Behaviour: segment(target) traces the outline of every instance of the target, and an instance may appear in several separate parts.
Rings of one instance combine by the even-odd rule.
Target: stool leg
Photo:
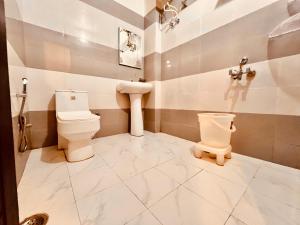
[[[228,159],[231,159],[232,155],[231,157],[231,152],[228,153],[224,156]]]
[[[197,158],[202,158],[202,151],[200,150],[195,150],[194,152],[194,156]]]
[[[223,166],[224,166],[224,155],[222,155],[218,154],[217,157],[217,159],[216,160],[218,165]]]

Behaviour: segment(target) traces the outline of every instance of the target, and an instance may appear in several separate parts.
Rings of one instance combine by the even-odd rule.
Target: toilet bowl
[[[88,93],[83,91],[64,90],[62,91],[56,91],[56,116],[57,120],[58,142],[58,149],[64,149],[67,160],[71,162],[81,161],[89,158],[93,156],[94,154],[93,148],[91,142],[92,138],[100,128],[100,116],[95,115],[90,112],[88,105]]]

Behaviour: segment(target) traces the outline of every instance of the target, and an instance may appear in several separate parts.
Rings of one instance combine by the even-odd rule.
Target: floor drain
[[[43,225],[47,224],[49,216],[46,214],[37,214],[32,216],[31,216],[25,219],[19,224],[22,225]]]

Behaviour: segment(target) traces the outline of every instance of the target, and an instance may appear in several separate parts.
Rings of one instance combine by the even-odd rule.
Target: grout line
[[[238,206],[242,199],[245,195],[249,188],[251,183],[255,177],[261,167],[261,165],[259,165],[252,177],[248,184],[247,185],[243,193],[240,198],[235,205],[232,210],[229,217],[234,215],[233,214],[233,213],[237,206]],[[238,218],[236,219],[238,219],[243,222],[243,223],[247,225],[242,219]]]
[[[75,196],[73,185],[71,178],[70,170],[69,169],[67,165],[66,165],[68,172],[69,179],[71,186],[72,191],[74,199],[77,212],[78,218],[78,219],[81,225],[83,223],[80,216],[78,207],[77,200]]]
[[[130,188],[125,182],[126,179],[122,179],[109,165],[105,162],[109,168],[111,168],[112,170],[115,174],[120,179],[122,184],[127,188],[129,192],[133,194],[138,201],[144,206],[146,210],[140,213],[138,216],[148,211],[149,213],[150,211],[151,215],[153,215],[156,220],[162,225],[163,225],[158,218],[154,215],[153,214],[148,208],[138,197]],[[136,218],[137,217],[133,218],[131,218],[133,219],[128,221],[124,224],[126,225],[127,224]],[[141,174],[147,172],[145,171],[140,173],[139,174]],[[135,175],[134,176],[138,175],[137,174]],[[103,160],[105,161],[104,158]],[[127,179],[129,179],[128,177]]]
[[[224,224],[225,225],[226,225],[226,224],[231,216],[231,215],[230,213]]]
[[[148,212],[162,225],[162,223],[155,215],[151,210],[151,208],[160,202],[172,193],[178,191],[181,187],[193,193],[197,196],[203,199],[213,205],[217,208],[221,210],[219,206],[217,206],[213,203],[197,193],[185,186],[185,184],[198,175],[204,172],[212,174],[228,181],[234,185],[245,186],[245,188],[237,202],[233,207],[227,219],[224,224],[225,225],[233,214],[234,211],[237,207],[246,193],[249,189],[251,184],[256,177],[262,167],[263,169],[264,163],[252,166],[255,167],[255,171],[249,180],[246,184],[241,184],[219,175],[206,169],[207,167],[202,168],[192,165],[187,164],[187,166],[191,166],[199,169],[199,171],[189,178],[182,182],[178,182],[170,176],[162,171],[158,168],[160,165],[165,164],[177,158],[176,155],[165,161],[158,163],[145,170],[139,172],[133,175],[126,178],[121,178],[121,176],[114,170],[114,166],[110,166],[103,157],[99,154],[95,153],[96,156],[100,158],[103,162],[104,166],[110,169],[121,181],[106,188],[93,194],[97,194],[112,187],[116,185],[123,184],[127,188],[129,192],[133,194],[138,201],[145,207],[145,211],[143,211],[137,216],[131,220],[128,221],[124,224],[127,224],[143,213]],[[175,181],[178,185],[172,190],[167,193],[160,198],[149,206],[143,203],[139,198],[130,188],[126,183],[127,180],[145,173],[152,169],[156,169],[160,173]],[[80,224],[84,223],[81,220],[77,203],[82,199],[76,199],[72,181],[72,177],[68,166],[68,162],[65,161],[63,165],[67,167],[68,177],[71,187],[76,207],[78,217]],[[147,162],[147,160],[140,157],[136,154],[129,150],[128,152],[134,156],[132,162],[134,163],[135,160],[138,159],[142,161]],[[233,217],[235,218],[246,224],[244,221],[237,217]],[[277,200],[266,196],[268,198],[278,202]],[[255,194],[262,195],[260,192],[255,192]],[[241,163],[248,160],[241,159]],[[175,144],[168,141],[166,144]],[[125,145],[125,147],[131,144],[130,142]],[[239,166],[236,162],[232,165]],[[121,150],[125,150],[122,144]],[[296,208],[286,204],[286,205],[292,208]],[[25,167],[25,170],[28,167],[28,163]],[[101,168],[98,166],[92,169]],[[154,135],[157,137],[162,137],[159,135]],[[120,161],[116,162],[120,164]],[[172,135],[167,135],[172,137]],[[163,136],[162,140],[165,138]],[[89,169],[88,171],[93,170]],[[20,182],[21,183],[23,176]],[[283,202],[279,203],[284,204]],[[270,168],[271,170],[274,168]]]
[[[104,159],[100,156],[103,160],[104,162],[113,172],[121,181],[122,184],[126,187],[129,192],[133,194],[138,201],[144,206],[146,210],[140,213],[138,216],[148,211],[149,213],[150,211],[151,215],[153,215],[156,220],[162,225],[163,225],[158,218],[156,218],[153,214],[146,206],[137,196],[128,186],[125,182],[125,180],[120,177],[112,168]],[[134,220],[137,216],[134,218],[133,218],[130,220],[124,223],[126,224],[123,225],[125,225]]]

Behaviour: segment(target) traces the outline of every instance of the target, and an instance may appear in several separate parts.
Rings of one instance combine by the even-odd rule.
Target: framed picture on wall
[[[119,64],[121,65],[139,69],[142,69],[142,54],[141,37],[138,35],[128,30],[123,28],[119,28]]]

